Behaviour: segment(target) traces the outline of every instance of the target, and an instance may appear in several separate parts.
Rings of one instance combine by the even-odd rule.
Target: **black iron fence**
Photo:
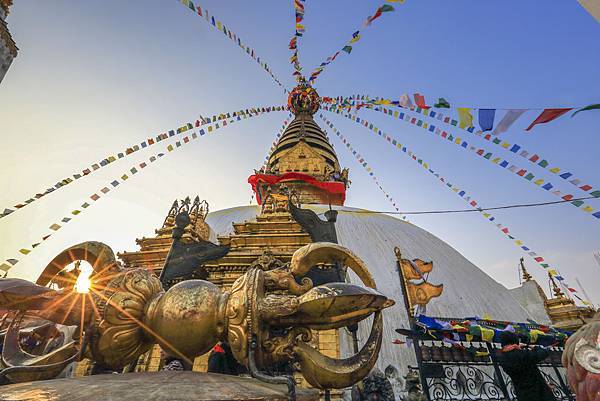
[[[515,401],[516,399],[511,379],[498,364],[497,358],[501,345],[494,343],[470,342],[463,342],[453,345],[444,343],[440,341],[420,340],[414,340],[423,389],[430,401],[478,400],[498,400]],[[566,380],[566,371],[561,363],[562,347],[550,347],[550,356],[538,365],[543,375],[554,394],[557,400],[574,401],[576,397],[571,393]]]

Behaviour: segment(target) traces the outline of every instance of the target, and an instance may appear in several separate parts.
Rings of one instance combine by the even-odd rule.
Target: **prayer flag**
[[[61,226],[59,224],[53,223],[55,224],[52,224],[49,228],[54,231],[57,231]]]
[[[19,262],[18,261],[17,259],[7,259],[6,261],[12,265],[14,265]]]
[[[495,116],[495,109],[479,109],[479,124],[481,128],[482,131],[489,131],[493,129],[493,125]]]
[[[423,109],[429,109],[430,107],[431,106],[427,106],[425,100],[424,96],[418,93],[415,93],[414,95],[414,99],[417,106]]]
[[[494,136],[500,134],[506,131],[526,110],[524,109],[516,109],[512,110],[508,110],[493,132]]]
[[[348,52],[346,53],[350,54],[352,50],[352,46],[347,45],[343,47],[342,50],[343,51]]]
[[[572,117],[576,115],[578,113],[582,111],[594,110],[595,109],[600,109],[600,104],[593,104],[582,108],[574,112],[571,116]]]
[[[23,249],[25,248],[21,249],[18,251],[22,254],[26,255],[30,253],[31,251],[27,249]]]
[[[434,107],[439,108],[450,108],[450,105],[448,101],[443,98],[439,98],[438,102],[435,105],[434,103]]]
[[[472,123],[473,117],[471,113],[470,114],[471,109],[469,108],[457,108],[457,110],[459,117],[459,127],[465,129],[463,128],[468,128],[473,126]]]
[[[550,122],[561,116],[573,108],[557,108],[555,109],[544,109],[540,115],[524,130],[529,131],[537,124],[545,123]]]

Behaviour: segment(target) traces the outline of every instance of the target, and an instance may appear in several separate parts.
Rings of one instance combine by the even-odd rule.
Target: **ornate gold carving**
[[[127,270],[116,275],[94,297],[95,309],[98,310],[87,353],[95,360],[109,366],[120,367],[134,361],[154,343],[158,343],[167,352],[188,360],[207,352],[220,340],[228,339],[236,359],[248,366],[250,340],[256,339],[259,346],[255,354],[255,361],[260,369],[273,362],[298,358],[306,378],[313,386],[321,388],[343,388],[359,380],[370,371],[376,361],[381,343],[381,310],[395,303],[373,289],[345,283],[330,283],[310,289],[292,286],[289,281],[304,275],[312,265],[327,263],[338,260],[355,271],[367,286],[374,288],[374,283],[363,262],[348,250],[336,244],[314,243],[299,249],[294,254],[289,272],[283,267],[270,271],[252,268],[235,282],[230,292],[224,292],[214,284],[201,280],[186,280],[164,292],[157,277],[144,268]],[[371,335],[362,350],[355,356],[346,360],[332,359],[321,354],[307,343],[311,339],[310,330],[325,330],[339,328],[361,321],[375,312]],[[8,307],[0,296],[0,308]],[[78,315],[81,311],[75,310],[71,314]]]
[[[102,312],[97,327],[97,333],[90,350],[94,359],[99,361],[106,365],[120,367],[130,361],[135,359],[148,350],[154,342],[147,337],[142,323],[147,313],[147,308],[152,298],[163,292],[161,284],[157,277],[147,270],[143,269],[135,269],[123,273],[108,283],[107,287],[98,297],[97,304],[98,310]]]
[[[262,211],[263,214],[280,213],[286,213],[289,211],[288,204],[288,199],[287,195],[280,194],[269,191],[263,202]]]

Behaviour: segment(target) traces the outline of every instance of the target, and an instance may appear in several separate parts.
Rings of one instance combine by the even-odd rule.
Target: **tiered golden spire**
[[[279,183],[282,182],[297,195],[301,204],[321,204],[344,205],[345,193],[348,182],[348,169],[341,169],[336,153],[326,135],[312,117],[318,110],[320,106],[320,99],[318,93],[308,84],[302,82],[290,92],[288,99],[288,108],[296,116],[283,133],[270,156],[265,170],[249,178],[260,204],[267,193],[279,193]]]
[[[528,272],[524,264],[524,259],[522,256],[520,259],[520,266],[522,273],[522,280],[526,282],[528,282],[532,280],[532,277]]]

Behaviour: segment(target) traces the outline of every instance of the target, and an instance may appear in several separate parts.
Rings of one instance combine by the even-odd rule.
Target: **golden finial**
[[[520,267],[522,271],[522,279],[526,282],[527,282],[531,281],[532,277],[528,272],[524,264],[524,259],[522,256],[520,259]]]
[[[560,288],[556,283],[551,273],[549,272],[548,274],[552,287],[554,293],[556,298],[563,298],[565,297],[563,292],[562,292]]]

